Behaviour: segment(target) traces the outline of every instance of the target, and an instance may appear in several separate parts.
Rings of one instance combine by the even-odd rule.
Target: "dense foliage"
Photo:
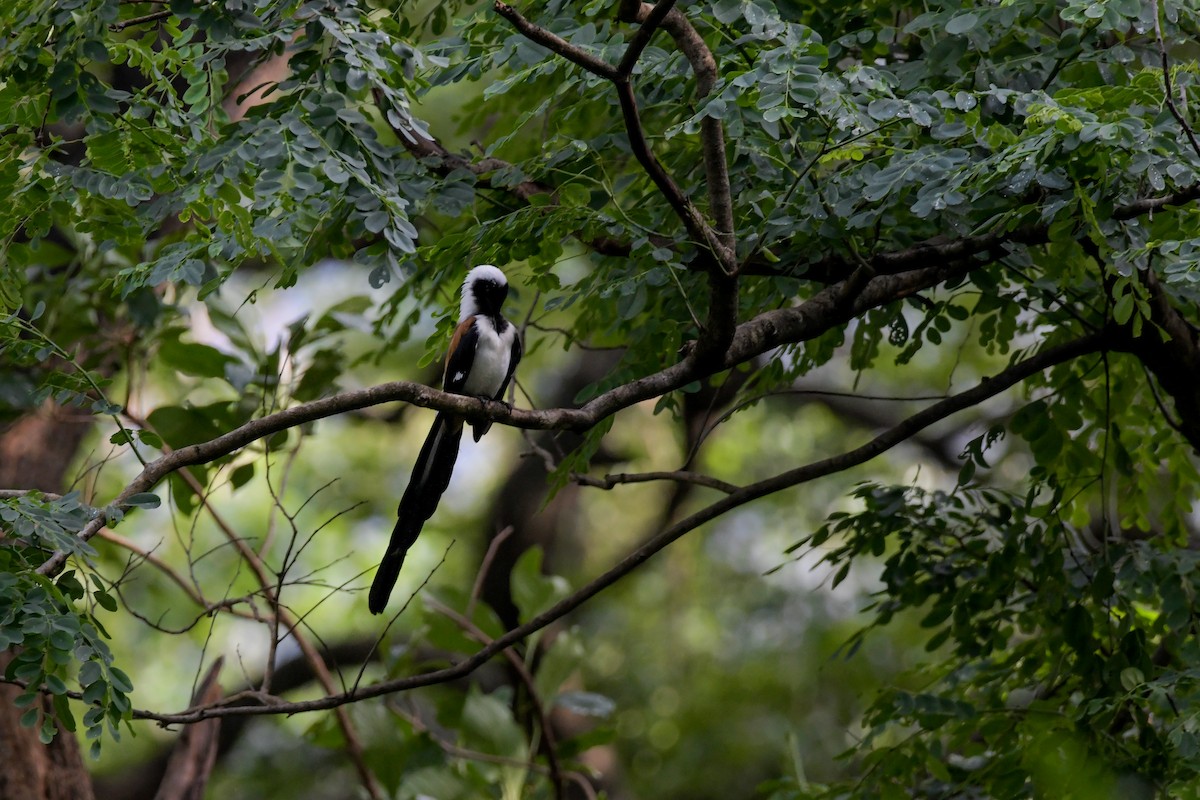
[[[258,705],[246,714],[320,711],[309,739],[355,753],[366,790],[442,796],[553,796],[589,748],[615,741],[634,782],[660,796],[730,796],[740,777],[713,778],[679,728],[582,726],[556,742],[549,705],[599,720],[613,715],[613,699],[579,686],[580,674],[601,686],[614,633],[538,632],[576,608],[648,642],[636,604],[662,598],[597,592],[702,524],[763,533],[778,566],[792,554],[872,593],[870,621],[834,657],[852,662],[893,629],[923,652],[862,710],[862,736],[806,734],[848,744],[840,762],[821,755],[814,780],[780,766],[794,734],[774,727],[733,764],[774,797],[1192,796],[1200,768],[1195,492],[1200,484],[1200,271],[1199,8],[1190,0],[1033,0],[818,4],[748,0],[705,2],[390,3],[383,0],[37,1],[0,9],[0,411],[11,421],[51,402],[94,412],[104,455],[78,456],[86,480],[67,495],[5,491],[0,508],[0,645],[22,647],[5,677],[55,697],[57,717],[25,712],[47,739],[80,715],[94,747],[138,716],[190,722],[211,714],[132,708],[139,666],[110,651],[101,617],[128,572],[100,526],[175,525],[181,549],[171,555],[202,610],[265,622],[271,658],[286,638],[338,639],[337,617],[307,616],[327,601],[361,615],[356,569],[307,548],[344,509],[325,505],[326,521],[300,523],[277,487],[309,437],[370,446],[347,429],[377,420],[315,421],[398,398],[449,409],[454,401],[404,388],[289,418],[278,414],[440,355],[453,325],[456,287],[469,265],[494,262],[510,272],[529,354],[516,409],[487,408],[501,423],[582,434],[567,447],[526,444],[560,490],[593,491],[596,537],[633,524],[652,528],[630,562],[561,580],[542,576],[536,551],[513,567],[514,620],[479,604],[462,569],[400,619],[407,646],[370,675],[392,714],[331,679],[321,709]],[[256,492],[286,517],[293,536],[203,544],[196,520],[221,520],[211,496]],[[455,664],[495,642],[523,645],[494,661],[526,675],[502,691],[417,689],[431,665]],[[817,379],[867,399],[900,395],[907,417],[848,410],[832,430],[782,402]],[[600,358],[596,349],[618,349],[619,360],[579,394],[583,416],[547,409],[570,359]],[[290,319],[276,340],[252,327],[246,310],[288,290],[319,311]],[[835,498],[803,505],[791,487],[848,470]],[[639,683],[671,672],[630,664],[627,686],[675,714],[680,702]],[[621,437],[620,422],[651,400],[661,433]],[[722,715],[741,725],[733,695],[688,729],[717,741]],[[788,613],[778,590],[723,617]],[[681,488],[671,502],[622,483],[666,478]],[[338,305],[303,287],[334,269]],[[614,449],[643,472],[608,476]],[[360,472],[359,497],[395,491]],[[150,516],[167,487],[176,522]],[[361,752],[357,729],[388,730]],[[671,775],[673,752],[701,776]],[[657,741],[655,761],[637,761],[643,740]],[[381,471],[410,463],[389,447]],[[897,460],[860,465],[905,442]]]

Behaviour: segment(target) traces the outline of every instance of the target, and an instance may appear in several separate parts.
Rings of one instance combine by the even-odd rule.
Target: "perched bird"
[[[462,288],[460,319],[453,335],[446,358],[443,379],[443,391],[500,401],[509,384],[522,354],[522,344],[515,326],[501,315],[501,309],[508,292],[507,279],[501,270],[492,265],[479,265],[469,271]],[[383,611],[409,549],[415,542],[425,522],[432,516],[451,478],[459,449],[464,420],[454,414],[439,412],[421,450],[397,511],[398,519],[369,593],[369,610],[376,615]],[[490,429],[490,421],[472,423],[473,438],[477,441]]]

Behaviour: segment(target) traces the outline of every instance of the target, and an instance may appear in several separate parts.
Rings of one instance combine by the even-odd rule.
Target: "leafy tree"
[[[368,796],[557,796],[590,791],[588,751],[613,741],[629,778],[601,785],[614,795],[652,785],[656,796],[729,796],[761,777],[771,797],[1192,796],[1200,766],[1194,498],[1200,445],[1200,135],[1196,133],[1198,9],[1190,0],[1086,0],[810,5],[762,0],[493,3],[41,0],[0,9],[0,121],[2,380],[0,630],[14,702],[3,711],[50,742],[63,730],[83,732],[94,754],[138,720],[197,726],[192,766],[206,764],[219,718],[228,730],[253,717],[306,715],[309,742],[344,755]],[[651,557],[712,522],[723,532],[772,542],[775,566],[793,556],[870,589],[870,621],[834,656],[861,670],[863,654],[893,634],[928,651],[882,677],[841,762],[786,768],[788,707],[761,730],[725,696],[710,714],[678,712],[723,664],[699,661],[676,674],[632,663],[622,682],[602,662],[639,659],[604,622],[640,641],[662,640],[671,619],[642,615]],[[554,516],[567,501],[596,520],[590,535],[628,548],[572,582],[544,575],[529,509],[489,513],[477,574],[430,559],[392,633],[361,622],[363,569],[389,526],[353,504],[397,491],[358,459],[402,470],[409,440],[364,410],[395,400],[526,430],[521,449],[549,483],[519,492]],[[457,282],[477,262],[505,266],[516,285],[528,353],[515,408],[442,394],[414,380],[377,384],[381,370],[434,362],[449,338]],[[266,645],[239,668],[252,690],[220,701],[173,680],[175,712],[130,701],[151,670],[108,635],[141,617],[155,630],[199,637],[186,674],[199,673],[206,638],[255,624]],[[755,619],[785,620],[784,594],[744,602],[690,595],[691,608],[724,608],[730,648],[748,675],[780,677],[748,655]],[[579,723],[614,711],[598,687],[688,723],[639,731]],[[252,307],[297,294],[322,308],[270,337],[252,325]],[[749,748],[723,769],[702,746],[744,725]],[[788,401],[817,389],[840,423],[820,425]],[[292,652],[321,692],[297,700],[285,657]],[[844,477],[831,497],[790,491],[833,474]],[[304,288],[332,275],[341,303]],[[332,463],[355,481],[325,494]],[[345,520],[370,523],[369,544],[352,539]],[[564,541],[542,541],[564,573]],[[252,524],[240,501],[271,510]],[[177,547],[153,552],[172,526]],[[293,467],[313,480],[293,488]]]

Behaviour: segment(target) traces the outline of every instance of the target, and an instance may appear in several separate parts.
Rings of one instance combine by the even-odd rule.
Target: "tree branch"
[[[591,72],[612,82],[616,89],[632,151],[639,162],[684,224],[694,241],[711,252],[720,265],[736,265],[733,253],[726,253],[723,245],[691,201],[682,191],[653,155],[645,135],[629,76],[610,64],[571,44],[555,34],[532,23],[506,3],[496,0],[493,8],[527,38]]]
[[[127,28],[141,24],[163,20],[173,15],[175,12],[169,9],[158,10],[145,15],[121,21],[110,25],[109,29],[116,32],[124,31]]]
[[[878,275],[895,274],[953,260],[966,258],[997,250],[1007,245],[1037,246],[1049,242],[1049,224],[1030,224],[1011,229],[955,238],[936,236],[899,250],[876,253],[865,258]],[[1163,196],[1141,198],[1113,209],[1112,219],[1126,221],[1170,207],[1186,205],[1200,198],[1200,182]],[[793,277],[823,283],[830,283],[845,279],[861,262],[853,258],[836,254],[796,266],[792,271]],[[768,269],[770,265],[752,259],[747,266],[759,270]]]
[[[653,472],[608,474],[601,479],[578,473],[571,474],[571,481],[581,485],[608,490],[618,485],[659,481],[671,481],[681,483],[688,483],[714,489],[729,494],[736,492],[739,487],[735,485],[704,474],[686,470]]]
[[[496,188],[486,176],[491,172],[511,168],[512,164],[497,158],[485,158],[478,161],[473,161],[461,155],[450,152],[436,139],[426,137],[420,132],[397,125],[388,118],[384,96],[380,90],[374,89],[373,96],[384,120],[392,129],[400,142],[415,159],[432,161],[433,172],[444,177],[458,169],[464,169],[475,175],[481,185],[491,188]],[[554,187],[535,181],[529,180],[501,188],[526,204],[532,196],[543,194],[554,196],[557,192]]]
[[[701,150],[709,199],[709,210],[714,220],[716,245],[709,243],[713,263],[707,264],[709,304],[708,314],[698,344],[697,356],[705,360],[714,359],[722,355],[732,339],[737,322],[739,300],[737,247],[734,223],[732,194],[722,122],[718,116],[706,115],[700,121]],[[620,12],[631,12],[626,18],[643,23],[620,64],[630,74],[641,51],[637,46],[646,30],[646,42],[659,23],[669,32],[679,49],[689,61],[696,79],[697,105],[709,96],[715,87],[718,73],[714,55],[683,13],[665,0],[654,5],[638,2],[621,5]],[[704,235],[708,237],[712,229],[704,222]]]
[[[732,255],[736,250],[731,186],[728,170],[723,124],[717,116],[705,116],[700,123],[701,142],[711,214],[723,245]],[[718,71],[715,56],[684,13],[673,7],[668,7],[662,16],[661,25],[672,37],[676,45],[688,60],[697,81],[696,99],[700,101],[708,97],[716,86]],[[628,9],[621,7],[622,19],[643,23],[639,33],[652,24],[656,25],[655,16],[663,7],[674,5],[663,2],[656,4],[633,2]],[[736,264],[726,264],[728,272],[735,271]]]
[[[334,693],[338,688],[319,650],[315,647],[301,628],[302,622],[280,600],[286,567],[278,571],[278,582],[272,581],[267,566],[258,553],[232,527],[211,504],[204,488],[191,472],[183,469],[181,476],[190,487],[239,556],[249,567],[260,587],[261,593],[271,609],[270,616],[263,620],[269,627],[271,635],[271,646],[261,691],[266,694],[273,674],[277,646],[280,641],[279,628],[281,623],[295,642],[311,666],[314,675],[327,693]],[[385,791],[366,761],[362,739],[346,708],[335,709],[335,716],[345,740],[347,755],[355,769],[364,789],[372,800],[383,800]]]
[[[329,709],[361,700],[455,680],[471,673],[502,651],[565,616],[613,584],[673,542],[707,522],[758,498],[863,464],[934,423],[996,395],[1042,370],[1099,349],[1105,343],[1101,335],[1094,333],[1058,346],[1049,348],[1014,365],[968,389],[925,408],[853,450],[806,465],[744,487],[665,529],[597,578],[536,617],[511,630],[456,664],[426,673],[384,681],[338,694],[305,701],[276,703],[268,706],[206,706],[168,714],[142,710],[134,710],[133,718],[155,720],[164,724],[187,724],[214,717],[273,714],[290,714]]]
[[[568,42],[552,32],[532,23],[511,6],[499,0],[495,1],[493,7],[498,14],[506,19],[525,37],[574,63],[589,72],[614,82],[622,79],[619,70],[607,62]]]
[[[1200,455],[1200,383],[1196,380],[1200,372],[1200,336],[1183,315],[1173,306],[1156,273],[1152,268],[1145,270],[1143,279],[1149,296],[1150,316],[1139,335],[1134,335],[1132,323],[1121,327],[1114,336],[1114,348],[1133,353],[1158,379],[1162,387],[1171,397],[1179,417],[1178,431],[1185,437],[1195,452]],[[1169,425],[1173,422],[1168,415],[1163,414]]]
[[[1200,182],[1163,196],[1138,199],[1125,206],[1120,206],[1113,210],[1112,218],[1117,220],[1124,221],[1169,207],[1185,205],[1200,198]]]
[[[736,365],[777,346],[811,339],[869,309],[919,291],[971,268],[966,263],[890,276],[882,276],[868,281],[862,291],[846,303],[844,284],[827,287],[799,306],[767,312],[738,328],[722,360],[708,361],[689,356],[663,370],[607,391],[577,409],[521,410],[499,402],[482,402],[477,398],[448,393],[408,381],[393,382],[333,396],[280,411],[252,421],[214,439],[174,450],[147,464],[139,475],[111,502],[114,507],[126,507],[130,496],[149,491],[169,474],[188,466],[210,462],[274,433],[337,414],[392,401],[405,401],[419,406],[457,414],[470,421],[485,419],[520,428],[584,431],[622,409],[680,388],[692,381]],[[38,574],[57,575],[68,556],[59,550],[38,567]],[[86,524],[77,536],[84,541],[91,539],[106,522],[103,514]]]
[[[169,759],[163,780],[155,796],[155,800],[202,800],[205,788],[216,761],[220,732],[220,721],[210,720],[186,729],[181,735]],[[193,695],[192,704],[204,705],[217,702],[223,693],[218,678],[223,665],[223,657],[218,657],[212,664]]]
[[[709,250],[720,264],[730,263],[730,259],[722,256],[723,248],[699,211],[666,171],[651,150],[642,124],[635,94],[630,82],[622,80],[616,83],[617,94],[632,152],[648,175],[682,221],[695,243]]]
[[[641,55],[666,17],[674,8],[676,0],[660,0],[656,5],[649,5],[648,9],[639,6],[639,20],[642,24],[627,47],[617,68],[617,72],[627,81],[630,77]]]

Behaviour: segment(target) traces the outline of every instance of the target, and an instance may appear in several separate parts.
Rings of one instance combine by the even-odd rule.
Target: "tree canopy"
[[[816,798],[1193,796],[1200,772],[1200,698],[1196,491],[1200,481],[1200,67],[1200,10],[1192,0],[1032,0],[817,4],[765,0],[472,3],[371,0],[39,0],[0,8],[0,469],[0,635],[15,716],[47,742],[76,732],[106,761],[149,725],[261,724],[324,750],[373,797],[639,796]],[[364,595],[427,417],[417,406],[497,423],[479,450],[471,450],[401,583],[407,603],[389,620],[369,619]],[[505,268],[526,350],[512,407],[427,388],[456,321],[456,289],[473,264]],[[245,796],[297,792],[260,752]],[[224,654],[224,699],[192,692],[216,654]],[[182,666],[165,677],[137,654],[153,645]]]

